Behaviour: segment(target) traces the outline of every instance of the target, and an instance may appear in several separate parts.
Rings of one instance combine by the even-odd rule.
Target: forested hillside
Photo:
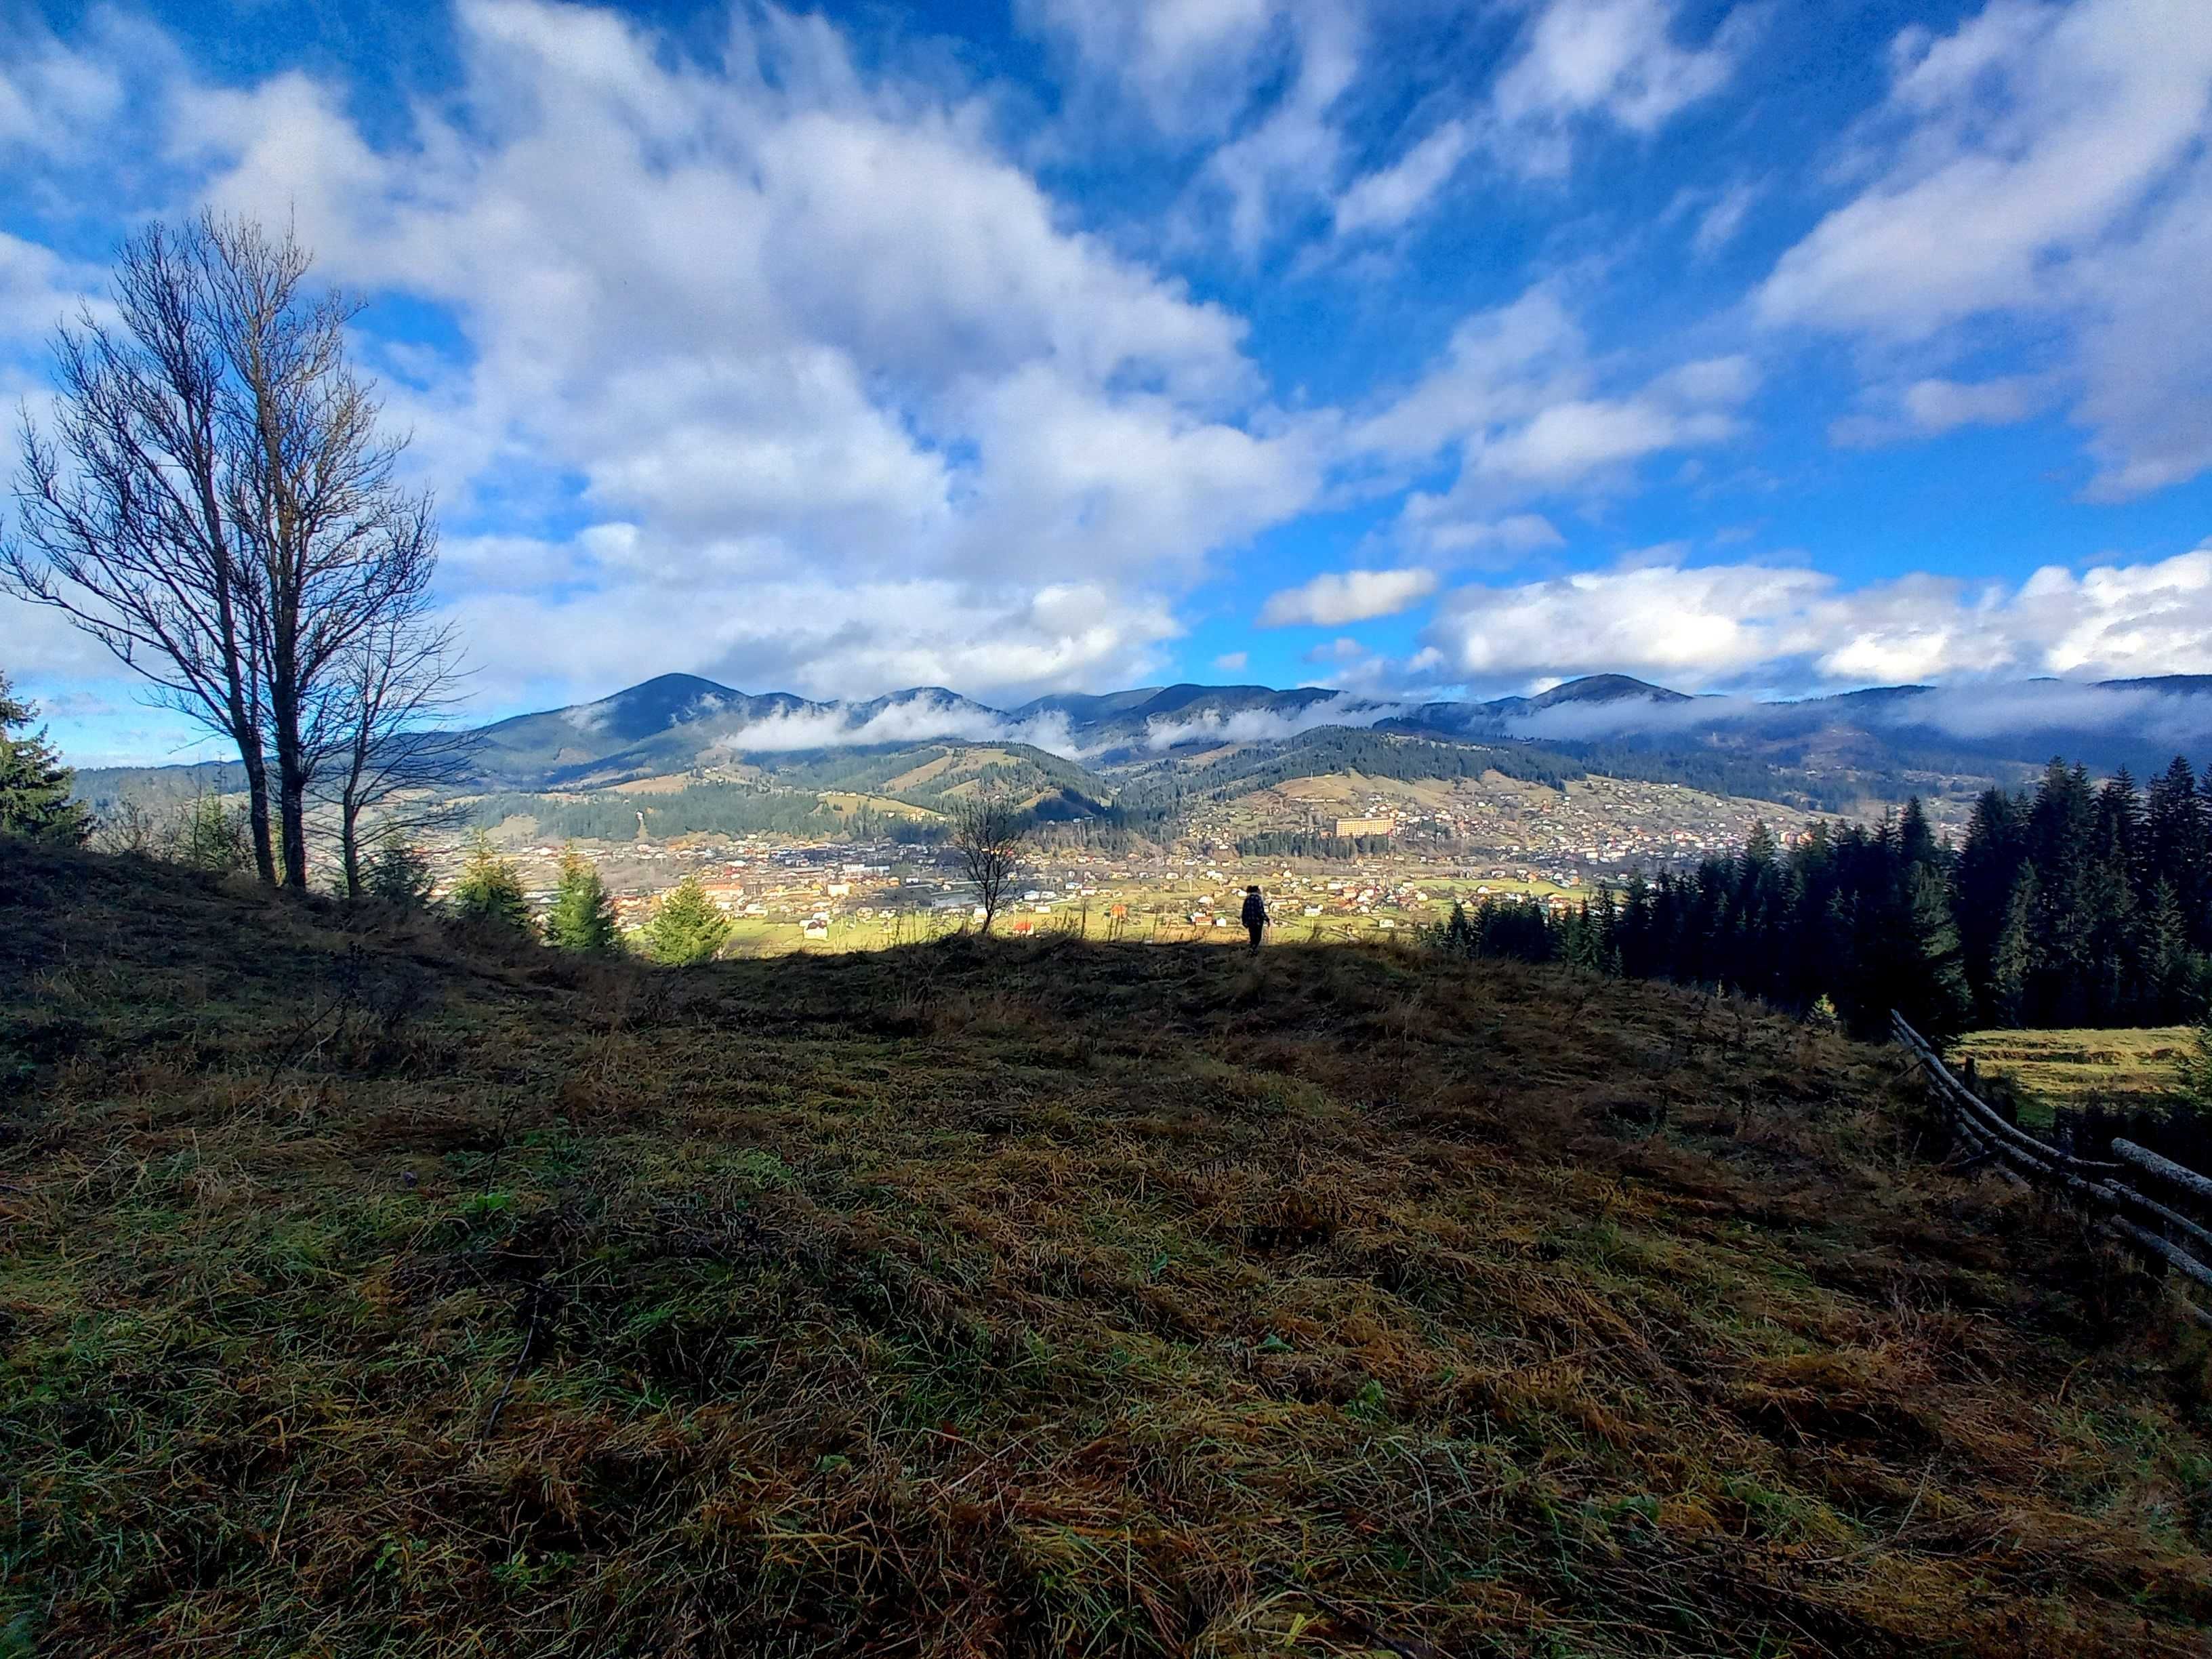
[[[1728,987],[1798,1010],[1828,998],[1855,1029],[1874,1035],[1896,1006],[1923,1031],[1940,1036],[1972,1025],[2160,1025],[2202,1018],[2212,996],[2212,775],[2202,781],[2179,757],[2143,792],[2125,771],[2097,786],[2082,766],[2052,761],[2033,793],[1990,789],[1977,802],[1960,845],[1939,844],[1917,801],[1878,826],[1819,827],[1785,853],[1762,835],[1734,860],[1708,859],[1690,874],[1633,881],[1619,904],[1607,896],[1571,915],[1554,916],[1510,905],[1492,905],[1455,924],[1455,948]]]

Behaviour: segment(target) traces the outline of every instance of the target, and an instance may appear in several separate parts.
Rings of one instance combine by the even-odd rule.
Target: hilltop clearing
[[[463,938],[429,917],[360,919],[132,862],[0,852],[1,1630],[40,1655],[1496,1654],[1522,1656],[2203,1654],[2212,1611],[2205,1347],[2148,1282],[1998,1182],[1932,1165],[1895,1058],[1723,1000],[1547,970],[1362,947],[1225,950],[973,942],[665,972]]]

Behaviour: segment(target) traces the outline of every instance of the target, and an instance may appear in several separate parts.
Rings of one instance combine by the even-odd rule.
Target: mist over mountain
[[[660,676],[594,701],[504,719],[474,730],[470,787],[484,792],[589,791],[677,773],[792,775],[842,753],[895,754],[921,748],[1006,749],[1043,764],[1071,791],[1089,775],[1099,800],[1115,793],[1104,779],[1158,767],[1206,763],[1224,750],[1285,749],[1312,733],[1342,728],[1547,757],[1573,769],[1638,776],[1826,809],[1843,799],[1898,799],[1933,781],[2016,781],[2056,754],[2106,774],[2124,767],[2147,775],[2178,753],[2212,759],[2212,676],[2180,676],[2090,683],[2045,680],[1962,686],[1899,685],[1792,701],[1692,695],[1621,674],[1586,676],[1532,695],[1481,700],[1403,701],[1322,687],[1179,684],[1046,696],[1001,709],[940,686],[915,687],[865,701],[816,701],[787,692],[754,693],[680,672]],[[89,799],[222,786],[221,768],[85,769],[79,791]]]
[[[750,694],[690,675],[665,675],[592,702],[508,719],[480,729],[477,763],[486,785],[508,788],[574,788],[816,751],[934,743],[1016,744],[1108,768],[1236,744],[1281,744],[1310,731],[1337,726],[1485,743],[1520,742],[1577,753],[1596,747],[1632,750],[1651,757],[1721,751],[1788,769],[1964,772],[2018,769],[2061,752],[2100,770],[2153,769],[2172,756],[2212,748],[2212,677],[2186,676],[2087,684],[2045,680],[1967,687],[1897,686],[1795,701],[1691,696],[1625,675],[1577,678],[1532,696],[1410,702],[1318,687],[1182,684],[1047,696],[1002,710],[940,687],[918,687],[864,702],[815,702],[787,693]]]

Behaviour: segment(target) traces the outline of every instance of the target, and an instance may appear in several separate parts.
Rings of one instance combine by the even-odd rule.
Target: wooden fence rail
[[[1892,1028],[1897,1042],[1915,1058],[1960,1141],[2017,1181],[2063,1193],[2077,1208],[2098,1217],[2114,1237],[2205,1290],[2212,1291],[2212,1179],[2123,1139],[2112,1141],[2111,1162],[2082,1158],[2027,1133],[1983,1102],[1948,1068],[1932,1046],[1899,1012],[1892,1012]],[[2212,1326],[2212,1314],[2191,1303],[2189,1308],[2199,1322]]]

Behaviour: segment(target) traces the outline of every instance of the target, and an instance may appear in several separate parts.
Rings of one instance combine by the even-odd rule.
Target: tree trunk
[[[301,733],[297,693],[289,672],[289,653],[280,642],[276,653],[277,660],[271,678],[272,720],[278,773],[278,802],[283,884],[293,890],[305,891],[307,873],[304,813],[307,780]]]
[[[363,885],[359,858],[358,826],[360,808],[354,801],[349,800],[341,803],[340,839],[342,864],[345,893],[349,900],[359,900],[362,896]]]
[[[241,761],[246,777],[249,798],[249,824],[258,878],[265,885],[275,886],[277,880],[272,840],[266,763],[257,738],[255,743],[240,743]]]
[[[279,805],[284,884],[294,890],[304,891],[307,885],[307,849],[304,828],[306,781],[301,763],[300,748],[296,735],[288,745],[279,738]]]

